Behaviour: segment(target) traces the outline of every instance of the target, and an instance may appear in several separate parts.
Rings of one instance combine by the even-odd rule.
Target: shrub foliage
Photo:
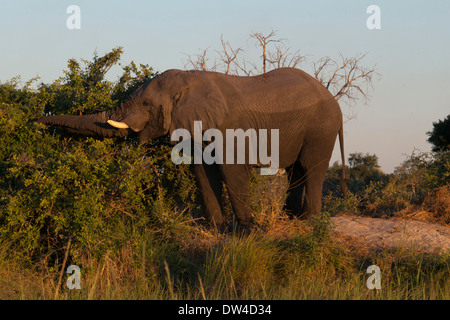
[[[171,219],[184,219],[182,215],[164,216],[165,211],[190,210],[195,208],[196,189],[188,167],[172,165],[167,137],[156,139],[145,146],[138,146],[134,137],[119,139],[98,139],[76,136],[59,130],[49,129],[34,122],[45,114],[81,114],[99,111],[115,107],[140,85],[155,75],[154,70],[146,65],[138,66],[133,62],[123,68],[123,73],[116,82],[105,80],[106,72],[119,62],[122,48],[117,48],[102,57],[94,56],[93,61],[85,61],[83,66],[74,59],[69,60],[64,76],[49,84],[36,84],[37,79],[32,79],[21,86],[18,77],[0,85],[0,237],[12,241],[16,249],[30,257],[38,255],[58,255],[71,237],[72,253],[81,253],[81,248],[88,248],[95,254],[114,247],[114,242],[129,241],[136,228],[156,230],[164,225],[170,230]]]

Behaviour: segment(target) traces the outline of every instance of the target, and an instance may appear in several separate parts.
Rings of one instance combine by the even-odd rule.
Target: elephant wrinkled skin
[[[214,128],[224,133],[228,129],[265,129],[269,132],[273,129],[279,129],[279,167],[286,169],[290,184],[285,207],[289,214],[305,218],[320,213],[322,186],[337,136],[339,135],[342,159],[344,166],[342,114],[338,103],[328,90],[312,77],[301,70],[290,68],[275,69],[263,75],[246,77],[226,75],[217,72],[168,70],[145,83],[117,108],[95,114],[79,116],[70,116],[58,115],[41,118],[37,121],[48,125],[55,125],[79,134],[109,137],[122,137],[134,131],[139,133],[139,143],[145,143],[150,139],[170,133],[177,129],[183,128],[193,133],[195,121],[202,121],[202,131]],[[221,207],[221,198],[223,181],[227,187],[233,209],[241,227],[246,228],[252,225],[249,200],[249,184],[252,165],[247,161],[242,164],[194,164],[194,171],[205,206],[206,217],[210,223],[220,229],[224,229],[224,219]]]

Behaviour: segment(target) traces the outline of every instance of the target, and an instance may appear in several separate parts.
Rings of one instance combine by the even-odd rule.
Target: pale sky
[[[280,38],[288,39],[288,45],[315,60],[323,56],[338,58],[341,52],[345,57],[367,52],[364,64],[369,67],[375,64],[382,78],[374,83],[371,101],[365,106],[362,101],[351,107],[358,117],[345,124],[345,138],[346,154],[357,152],[377,154],[382,170],[390,173],[416,149],[426,152],[431,149],[425,132],[432,130],[432,122],[446,117],[450,112],[450,1],[443,0],[423,1],[371,1],[353,0],[331,1],[265,0],[191,1],[60,1],[8,1],[0,0],[0,81],[4,82],[19,74],[24,82],[37,74],[42,82],[50,82],[61,76],[69,58],[91,59],[94,51],[101,55],[120,45],[125,52],[121,59],[124,66],[131,61],[148,64],[158,71],[175,68],[183,69],[186,54],[194,54],[205,48],[219,49],[221,35],[233,45],[247,50],[247,55],[255,54],[253,44],[248,38],[250,33],[277,30]],[[72,4],[79,5],[81,12],[81,30],[70,30],[66,27],[67,7]],[[366,20],[371,15],[365,12],[369,5],[378,5],[381,10],[381,30],[368,30]],[[332,161],[340,159],[337,147]],[[310,65],[300,65],[307,72]],[[112,72],[113,79],[118,73],[118,69]]]

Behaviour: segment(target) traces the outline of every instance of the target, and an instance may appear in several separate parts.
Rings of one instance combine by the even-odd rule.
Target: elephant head
[[[192,134],[194,121],[201,120],[204,130],[219,127],[228,115],[228,108],[223,95],[215,83],[210,80],[208,74],[195,71],[168,70],[145,83],[139,88],[124,102],[117,108],[94,114],[77,116],[54,115],[41,118],[36,122],[60,127],[74,133],[107,137],[122,137],[134,132],[139,133],[139,144],[147,143],[149,139],[161,136],[180,128],[188,129]]]

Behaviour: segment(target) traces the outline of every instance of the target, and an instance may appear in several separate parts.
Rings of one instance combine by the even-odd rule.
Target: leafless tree
[[[366,67],[362,65],[362,61],[367,54],[358,54],[354,57],[345,57],[340,53],[340,60],[335,60],[329,57],[324,57],[312,63],[314,77],[326,87],[334,96],[337,101],[341,100],[341,107],[344,103],[349,109],[345,114],[346,122],[356,118],[356,114],[348,107],[353,103],[362,98],[366,104],[370,98],[369,92],[373,87],[373,81],[375,77],[379,79],[380,75],[376,70],[376,67]]]
[[[372,87],[374,78],[379,77],[375,67],[365,67],[362,63],[367,54],[357,54],[356,56],[348,58],[340,54],[340,59],[336,60],[329,57],[324,57],[310,63],[309,67],[313,69],[310,73],[330,91],[334,96],[336,100],[349,105],[362,98],[366,104],[370,97],[368,93]],[[277,32],[273,30],[266,35],[256,32],[251,34],[249,39],[254,39],[256,47],[260,48],[261,52],[262,68],[258,67],[258,65],[241,57],[244,50],[241,48],[234,49],[228,41],[226,41],[221,36],[221,43],[222,49],[215,52],[219,55],[220,67],[224,73],[228,74],[243,75],[254,75],[268,72],[269,70],[285,67],[298,67],[307,61],[306,56],[302,55],[299,50],[292,52],[290,48],[286,45],[286,39],[276,38]],[[219,71],[216,61],[210,68],[207,64],[208,60],[208,48],[199,54],[192,56],[188,56],[188,60],[185,64],[185,68],[192,68],[202,70]],[[350,109],[350,114],[346,115],[347,121],[356,117]],[[307,63],[304,69],[308,67]]]
[[[244,51],[240,48],[234,49],[228,41],[224,41],[221,35],[221,40],[222,50],[217,52],[223,64],[224,68],[224,74],[239,74],[241,70],[245,75],[252,75],[246,68],[245,59],[241,63],[238,58],[239,54]]]
[[[215,71],[217,66],[216,67],[216,63],[211,67],[208,66],[208,60],[209,60],[207,56],[209,48],[203,50],[198,54],[191,55],[187,55],[187,59],[184,63],[184,68],[186,69],[190,69],[206,71]]]
[[[286,46],[283,42],[276,46],[275,51],[269,51],[269,57],[268,61],[271,65],[273,69],[281,68],[286,67],[290,67],[294,68],[301,64],[302,62],[306,61],[306,57],[301,55],[299,50],[293,53],[290,52],[290,48],[286,47]]]
[[[268,35],[265,35],[261,33],[252,33],[249,38],[253,38],[257,40],[256,45],[257,46],[259,46],[262,50],[262,57],[261,55],[263,67],[262,72],[262,73],[266,73],[267,72],[268,52],[268,46],[271,42],[272,43],[283,41],[280,39],[274,39],[276,33],[273,29]]]
[[[340,54],[341,61],[334,60],[329,57],[324,57],[314,62],[313,63],[313,67],[314,77],[319,81],[335,96],[336,100],[339,100],[344,97],[350,101],[354,101],[358,99],[360,94],[367,103],[368,97],[368,89],[372,86],[373,76],[380,76],[376,71],[375,67],[365,67],[361,65],[361,62],[367,54],[359,54],[354,57],[348,58]]]
[[[239,75],[242,74],[249,76],[254,74],[251,69],[247,67],[247,63],[245,59],[239,59],[241,53],[245,51],[240,48],[235,49],[229,42],[224,40],[222,35],[221,37],[221,50],[214,50],[218,55],[218,59],[215,59],[213,65],[209,67],[208,49],[202,50],[197,54],[191,55],[187,55],[187,58],[184,62],[184,69],[190,69],[208,71],[218,71],[227,74]]]
[[[255,45],[261,49],[262,53],[261,57],[262,61],[262,69],[259,73],[266,73],[270,69],[275,69],[285,67],[297,67],[298,65],[306,60],[306,57],[301,55],[299,49],[295,53],[290,52],[290,48],[286,46],[285,42],[287,41],[286,39],[276,38],[276,31],[272,30],[269,34],[265,35],[261,33],[253,33],[249,36],[257,41],[256,42]],[[252,64],[255,71],[260,69],[254,64]],[[269,46],[274,44],[274,49]]]

